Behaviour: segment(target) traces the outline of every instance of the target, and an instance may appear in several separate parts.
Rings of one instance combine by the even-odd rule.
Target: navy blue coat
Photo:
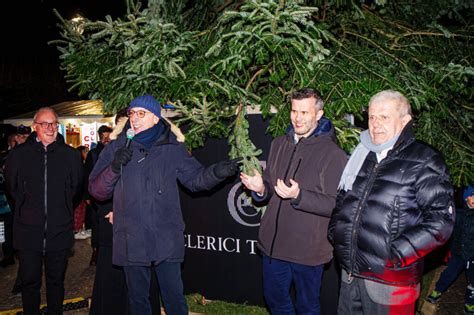
[[[98,200],[106,200],[113,197],[114,208],[113,237],[113,263],[122,266],[134,265],[139,266],[146,266],[153,262],[158,263],[162,261],[184,261],[184,224],[180,204],[178,181],[191,191],[210,189],[221,181],[214,173],[214,164],[206,169],[190,154],[182,143],[177,142],[175,135],[170,132],[170,127],[166,124],[166,129],[149,150],[136,141],[132,141],[131,146],[133,150],[132,160],[122,167],[122,176],[113,172],[111,166],[115,151],[124,146],[126,141],[124,133],[104,148],[89,178],[89,193]]]

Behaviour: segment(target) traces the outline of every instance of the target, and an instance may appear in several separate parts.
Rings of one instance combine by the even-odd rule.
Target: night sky
[[[52,11],[55,7],[63,17],[69,19],[79,13],[91,20],[104,20],[105,15],[110,15],[114,18],[123,16],[126,11],[125,0],[32,0],[24,1],[16,0],[14,1],[2,1],[0,17],[1,28],[0,69],[0,120],[14,116],[44,106],[53,105],[62,101],[79,99],[75,92],[68,92],[63,72],[59,68],[59,53],[55,47],[46,43],[51,40],[60,38],[57,26],[58,21]]]

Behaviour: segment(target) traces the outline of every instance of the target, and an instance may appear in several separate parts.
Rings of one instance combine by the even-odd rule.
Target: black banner
[[[262,283],[261,258],[256,247],[260,216],[248,203],[248,199],[244,197],[244,193],[238,175],[217,186],[213,191],[195,194],[183,191],[181,198],[184,219],[186,223],[185,236],[186,254],[183,272],[183,278],[186,293],[199,293],[209,299],[216,299],[239,303],[246,303],[254,305],[264,305]],[[335,307],[337,303],[338,281],[337,274],[333,266],[329,266],[324,275],[323,284],[321,295],[322,314],[335,314]],[[262,119],[261,115],[249,115],[250,131],[250,136],[256,147],[263,150],[263,154],[259,157],[264,167],[271,144],[272,137],[265,133],[268,123]],[[228,158],[228,146],[226,140],[210,139],[202,149],[193,150],[193,155],[206,166]]]

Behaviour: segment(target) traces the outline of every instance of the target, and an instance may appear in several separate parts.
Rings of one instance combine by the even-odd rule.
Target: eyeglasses
[[[147,113],[152,113],[147,111],[141,110],[136,111],[130,110],[127,112],[128,117],[131,118],[132,118],[132,116],[136,114],[138,118],[144,118]]]
[[[45,122],[36,122],[34,123],[39,125],[44,129],[49,129],[51,126],[53,129],[57,129],[59,125],[59,123],[57,122],[51,122],[53,123]]]

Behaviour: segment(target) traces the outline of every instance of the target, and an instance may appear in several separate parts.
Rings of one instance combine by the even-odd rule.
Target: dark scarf
[[[134,137],[133,140],[143,145],[146,149],[150,149],[152,146],[162,134],[165,130],[165,126],[161,120],[157,123],[157,124],[150,128],[146,130],[141,132]]]

